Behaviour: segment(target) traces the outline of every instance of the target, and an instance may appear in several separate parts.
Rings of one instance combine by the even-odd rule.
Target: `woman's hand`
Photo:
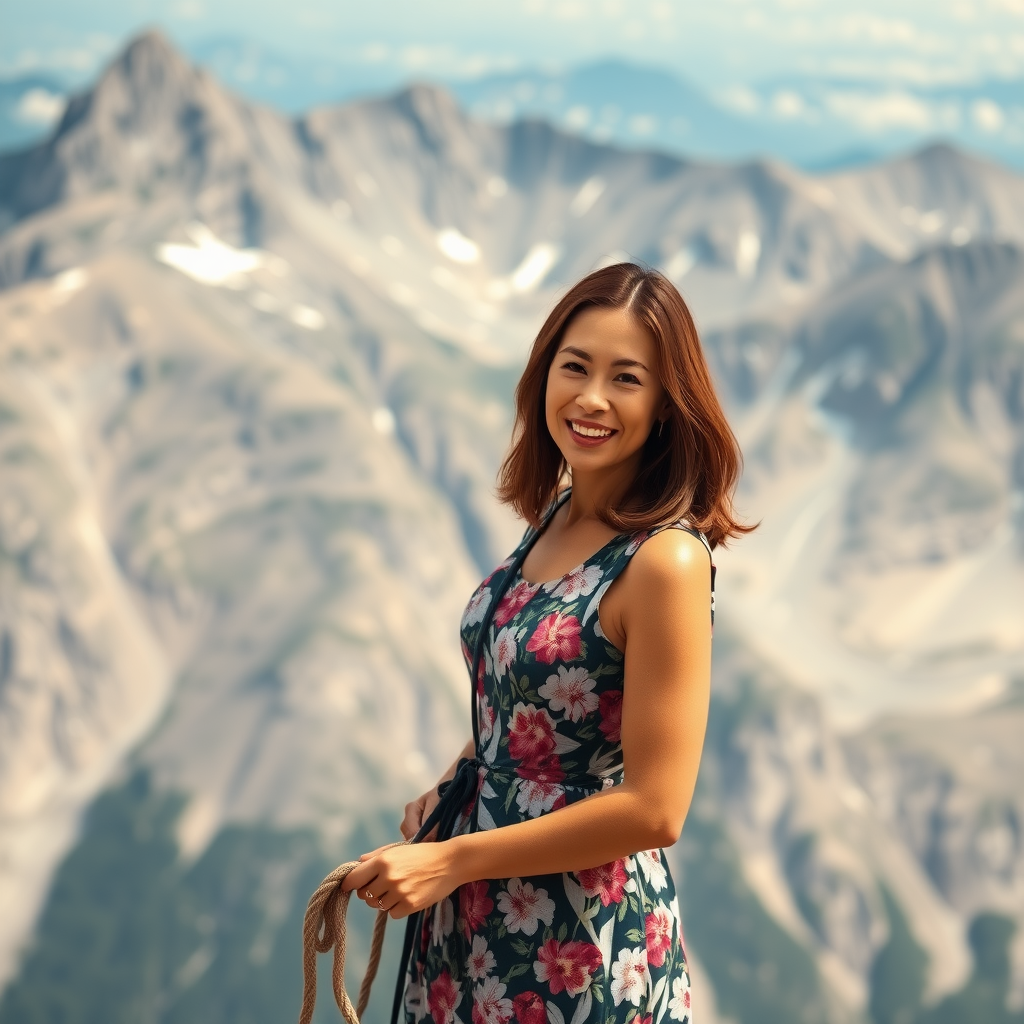
[[[411,839],[416,833],[439,801],[437,786],[423,794],[417,800],[407,804],[405,810],[405,816],[399,830],[405,839]],[[424,841],[431,841],[436,839],[436,826],[427,836]]]
[[[451,848],[445,843],[388,846],[363,856],[360,863],[344,880],[342,888],[347,891],[355,891],[373,910],[384,909],[393,919],[401,918],[440,901],[451,893],[458,885]]]

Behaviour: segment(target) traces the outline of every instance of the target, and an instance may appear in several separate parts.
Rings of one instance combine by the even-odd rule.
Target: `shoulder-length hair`
[[[658,355],[658,376],[672,407],[662,430],[652,430],[643,448],[641,465],[629,494],[618,507],[600,510],[600,519],[619,533],[640,532],[683,519],[704,533],[712,547],[754,529],[736,520],[732,499],[742,463],[738,443],[725,418],[704,357],[694,321],[680,293],[662,273],[631,263],[620,263],[594,271],[571,288],[554,307],[537,336],[515,394],[516,414],[511,447],[499,471],[497,495],[535,528],[554,497],[567,466],[546,425],[545,401],[548,372],[568,325],[582,309],[593,307],[627,311],[655,339]]]

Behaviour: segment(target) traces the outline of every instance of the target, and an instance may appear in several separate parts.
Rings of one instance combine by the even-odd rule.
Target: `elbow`
[[[667,848],[673,846],[678,840],[681,834],[682,828],[682,820],[678,819],[674,819],[660,823],[656,833],[656,839],[651,848]]]
[[[654,849],[671,847],[677,842],[680,836],[685,818],[685,812],[680,813],[676,808],[659,811],[651,808],[645,815],[642,831],[643,840],[646,844],[642,849]]]

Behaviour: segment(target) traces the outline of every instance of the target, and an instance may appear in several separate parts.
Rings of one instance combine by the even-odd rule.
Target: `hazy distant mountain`
[[[466,594],[519,534],[490,492],[510,425],[510,393],[530,337],[561,288],[600,262],[634,256],[662,266],[691,299],[748,458],[742,503],[761,530],[717,558],[721,591],[715,703],[698,803],[680,848],[691,950],[704,978],[705,1020],[943,1022],[1020,995],[1024,970],[1009,936],[1024,914],[1015,736],[1022,653],[1024,178],[944,146],[888,163],[814,179],[781,164],[714,165],[599,145],[533,120],[498,126],[470,118],[445,91],[426,87],[289,119],[234,97],[154,34],[136,40],[88,91],[73,97],[52,137],[0,161],[0,762],[1,1021],[279,1019],[297,1004],[297,927],[306,893],[332,861],[394,836],[396,810],[456,752],[466,731],[466,686],[454,629]],[[948,752],[958,730],[971,740],[968,758]]]
[[[1021,81],[995,78],[972,83],[928,84],[801,73],[737,86],[712,94],[673,72],[612,59],[557,70],[527,67],[453,79],[435,71],[422,77],[441,81],[474,116],[503,123],[530,117],[546,119],[570,133],[627,148],[652,149],[693,158],[720,160],[774,158],[817,172],[860,166],[941,138],[1019,169],[1024,167],[1024,93]],[[409,80],[409,70],[387,55],[355,50],[339,54],[291,53],[245,36],[219,36],[193,41],[188,48],[189,59],[211,71],[220,82],[250,99],[292,115],[316,107],[390,92]],[[46,132],[68,89],[65,84],[25,78],[0,83],[0,150],[40,138]]]

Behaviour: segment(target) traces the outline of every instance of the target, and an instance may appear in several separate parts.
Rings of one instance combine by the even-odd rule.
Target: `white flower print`
[[[581,625],[586,625],[592,615],[599,610],[599,606],[603,597],[614,581],[614,579],[603,582],[597,589],[587,606],[584,614],[581,620]],[[600,628],[599,617],[594,626],[595,630],[599,636],[605,636]]]
[[[645,531],[634,535],[627,547],[625,551],[626,558],[632,556],[650,535]]]
[[[619,950],[617,961],[612,964],[612,980],[611,989],[615,1007],[627,1000],[637,1007],[648,985],[648,970],[646,949],[635,947],[633,949],[625,948]]]
[[[454,927],[455,916],[453,902],[449,897],[435,907],[432,922],[431,938],[433,944],[441,944],[446,937],[451,934]]]
[[[596,684],[590,677],[585,667],[568,667],[559,664],[556,674],[548,677],[545,683],[538,688],[538,694],[547,701],[552,711],[557,713],[564,711],[567,719],[573,721],[579,721],[598,707],[599,701],[597,695],[592,692]]]
[[[636,856],[638,862],[647,882],[656,893],[667,887],[667,871],[662,861],[660,851],[656,850],[639,852]]]
[[[420,984],[409,984],[406,991],[405,1000],[405,1007],[407,1012],[413,1015],[414,1020],[418,1023],[427,1014],[427,999],[425,982],[421,979]]]
[[[497,679],[501,679],[515,660],[517,656],[517,635],[514,626],[507,626],[498,633],[493,642],[491,652],[494,665],[494,671]]]
[[[486,696],[478,696],[477,700],[478,712],[478,723],[480,740],[481,744],[486,744],[490,739],[493,733],[496,715]]]
[[[496,961],[493,953],[489,950],[486,939],[482,934],[475,934],[473,938],[471,951],[466,962],[467,973],[472,980],[477,981],[484,977],[496,967]]]
[[[497,900],[498,910],[505,915],[504,924],[509,933],[522,932],[527,935],[535,935],[540,921],[549,926],[552,924],[555,907],[554,901],[549,898],[546,890],[542,888],[534,889],[533,885],[518,878],[509,879],[507,890],[499,892]]]
[[[563,787],[554,783],[540,782],[529,779],[521,778],[516,783],[519,791],[516,799],[517,805],[522,812],[532,818],[538,817],[539,815],[552,809],[559,796],[563,795],[564,791]]]
[[[581,565],[574,569],[560,580],[550,592],[552,596],[560,598],[567,603],[573,601],[579,597],[591,594],[603,576],[603,570],[595,565]]]
[[[461,623],[463,629],[482,622],[491,598],[491,591],[489,587],[485,587],[474,594],[464,611]]]
[[[672,997],[668,1005],[670,1018],[682,1022],[686,1022],[690,1019],[691,1005],[691,995],[689,987],[685,979],[677,977],[672,982]]]
[[[474,988],[473,999],[474,1003],[472,1017],[474,1021],[479,1021],[483,1024],[506,1024],[513,1017],[513,1005],[511,999],[503,998],[507,986],[501,983],[495,975],[484,980],[482,984]]]

